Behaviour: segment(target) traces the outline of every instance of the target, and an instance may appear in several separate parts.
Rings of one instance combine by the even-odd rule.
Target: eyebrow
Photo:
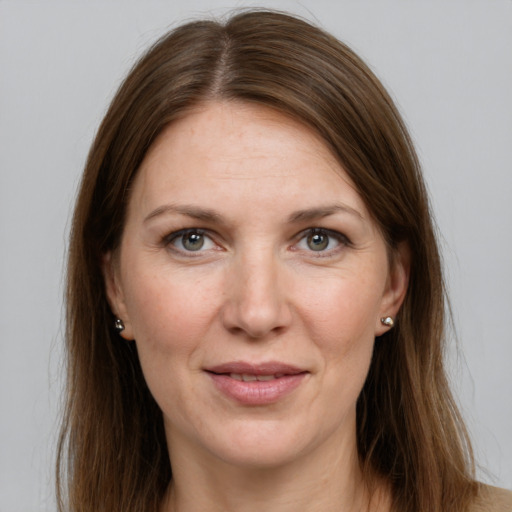
[[[227,224],[227,221],[217,212],[211,209],[198,207],[190,205],[183,205],[167,204],[159,207],[149,213],[142,222],[146,223],[154,218],[165,214],[174,213],[182,215],[198,220],[222,224]],[[292,213],[288,218],[288,223],[292,224],[294,223],[311,221],[326,217],[338,213],[346,213],[354,216],[364,221],[363,215],[355,209],[347,205],[337,204],[300,210]]]
[[[336,204],[323,207],[300,210],[291,214],[288,221],[289,223],[293,223],[316,220],[338,213],[346,213],[357,217],[361,220],[364,220],[363,215],[357,210],[345,204],[338,203]]]
[[[198,220],[211,222],[224,223],[222,216],[213,210],[209,209],[201,208],[190,205],[180,205],[169,204],[158,207],[145,217],[144,224],[156,217],[170,213],[175,213],[190,217]]]

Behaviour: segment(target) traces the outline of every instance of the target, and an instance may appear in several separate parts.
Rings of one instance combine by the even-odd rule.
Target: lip
[[[247,405],[268,405],[279,401],[294,391],[302,382],[309,372],[293,365],[275,361],[264,362],[255,364],[241,361],[233,361],[205,368],[205,371],[211,379],[216,387],[223,395],[240,404]],[[233,374],[239,375],[262,376],[275,375],[274,379],[261,381],[257,380],[251,381],[239,380],[230,376]]]
[[[218,374],[228,374],[232,373],[239,374],[264,375],[276,374],[289,375],[296,375],[305,372],[305,370],[292,365],[276,361],[271,361],[259,363],[250,363],[242,361],[233,361],[206,368],[206,371]]]

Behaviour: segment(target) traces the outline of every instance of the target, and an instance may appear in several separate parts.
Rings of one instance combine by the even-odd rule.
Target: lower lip
[[[222,374],[208,373],[218,390],[228,397],[243,405],[267,405],[277,402],[294,391],[301,383],[308,373],[304,372],[299,374],[287,375],[268,381],[251,381],[247,382],[234,379],[226,374]]]

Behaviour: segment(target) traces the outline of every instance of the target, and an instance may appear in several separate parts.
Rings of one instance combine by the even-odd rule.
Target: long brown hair
[[[476,491],[472,454],[467,434],[449,388],[443,364],[445,329],[445,296],[440,259],[428,201],[417,158],[406,129],[392,101],[372,72],[349,48],[325,32],[295,17],[271,11],[249,11],[230,18],[226,23],[199,21],[181,26],[156,43],[134,67],[118,91],[102,123],[88,157],[76,205],[70,237],[67,285],[67,406],[60,439],[57,469],[59,510],[74,512],[156,512],[172,475],[167,451],[161,412],[147,389],[133,342],[123,342],[113,330],[113,317],[107,303],[101,267],[102,256],[119,246],[131,183],[149,147],[164,128],[202,102],[216,99],[242,101],[265,105],[301,121],[318,132],[349,174],[386,239],[391,254],[398,243],[407,242],[412,255],[409,288],[395,328],[377,340],[369,375],[357,404],[357,438],[361,463],[367,475],[381,475],[391,484],[394,512],[464,512]]]

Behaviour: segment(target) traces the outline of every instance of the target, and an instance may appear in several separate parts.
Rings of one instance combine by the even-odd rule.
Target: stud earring
[[[380,320],[383,325],[387,327],[392,328],[394,325],[394,321],[392,317],[388,316],[386,317],[384,317]]]
[[[117,332],[120,333],[125,329],[125,326],[122,320],[118,318],[115,321],[114,326]]]

